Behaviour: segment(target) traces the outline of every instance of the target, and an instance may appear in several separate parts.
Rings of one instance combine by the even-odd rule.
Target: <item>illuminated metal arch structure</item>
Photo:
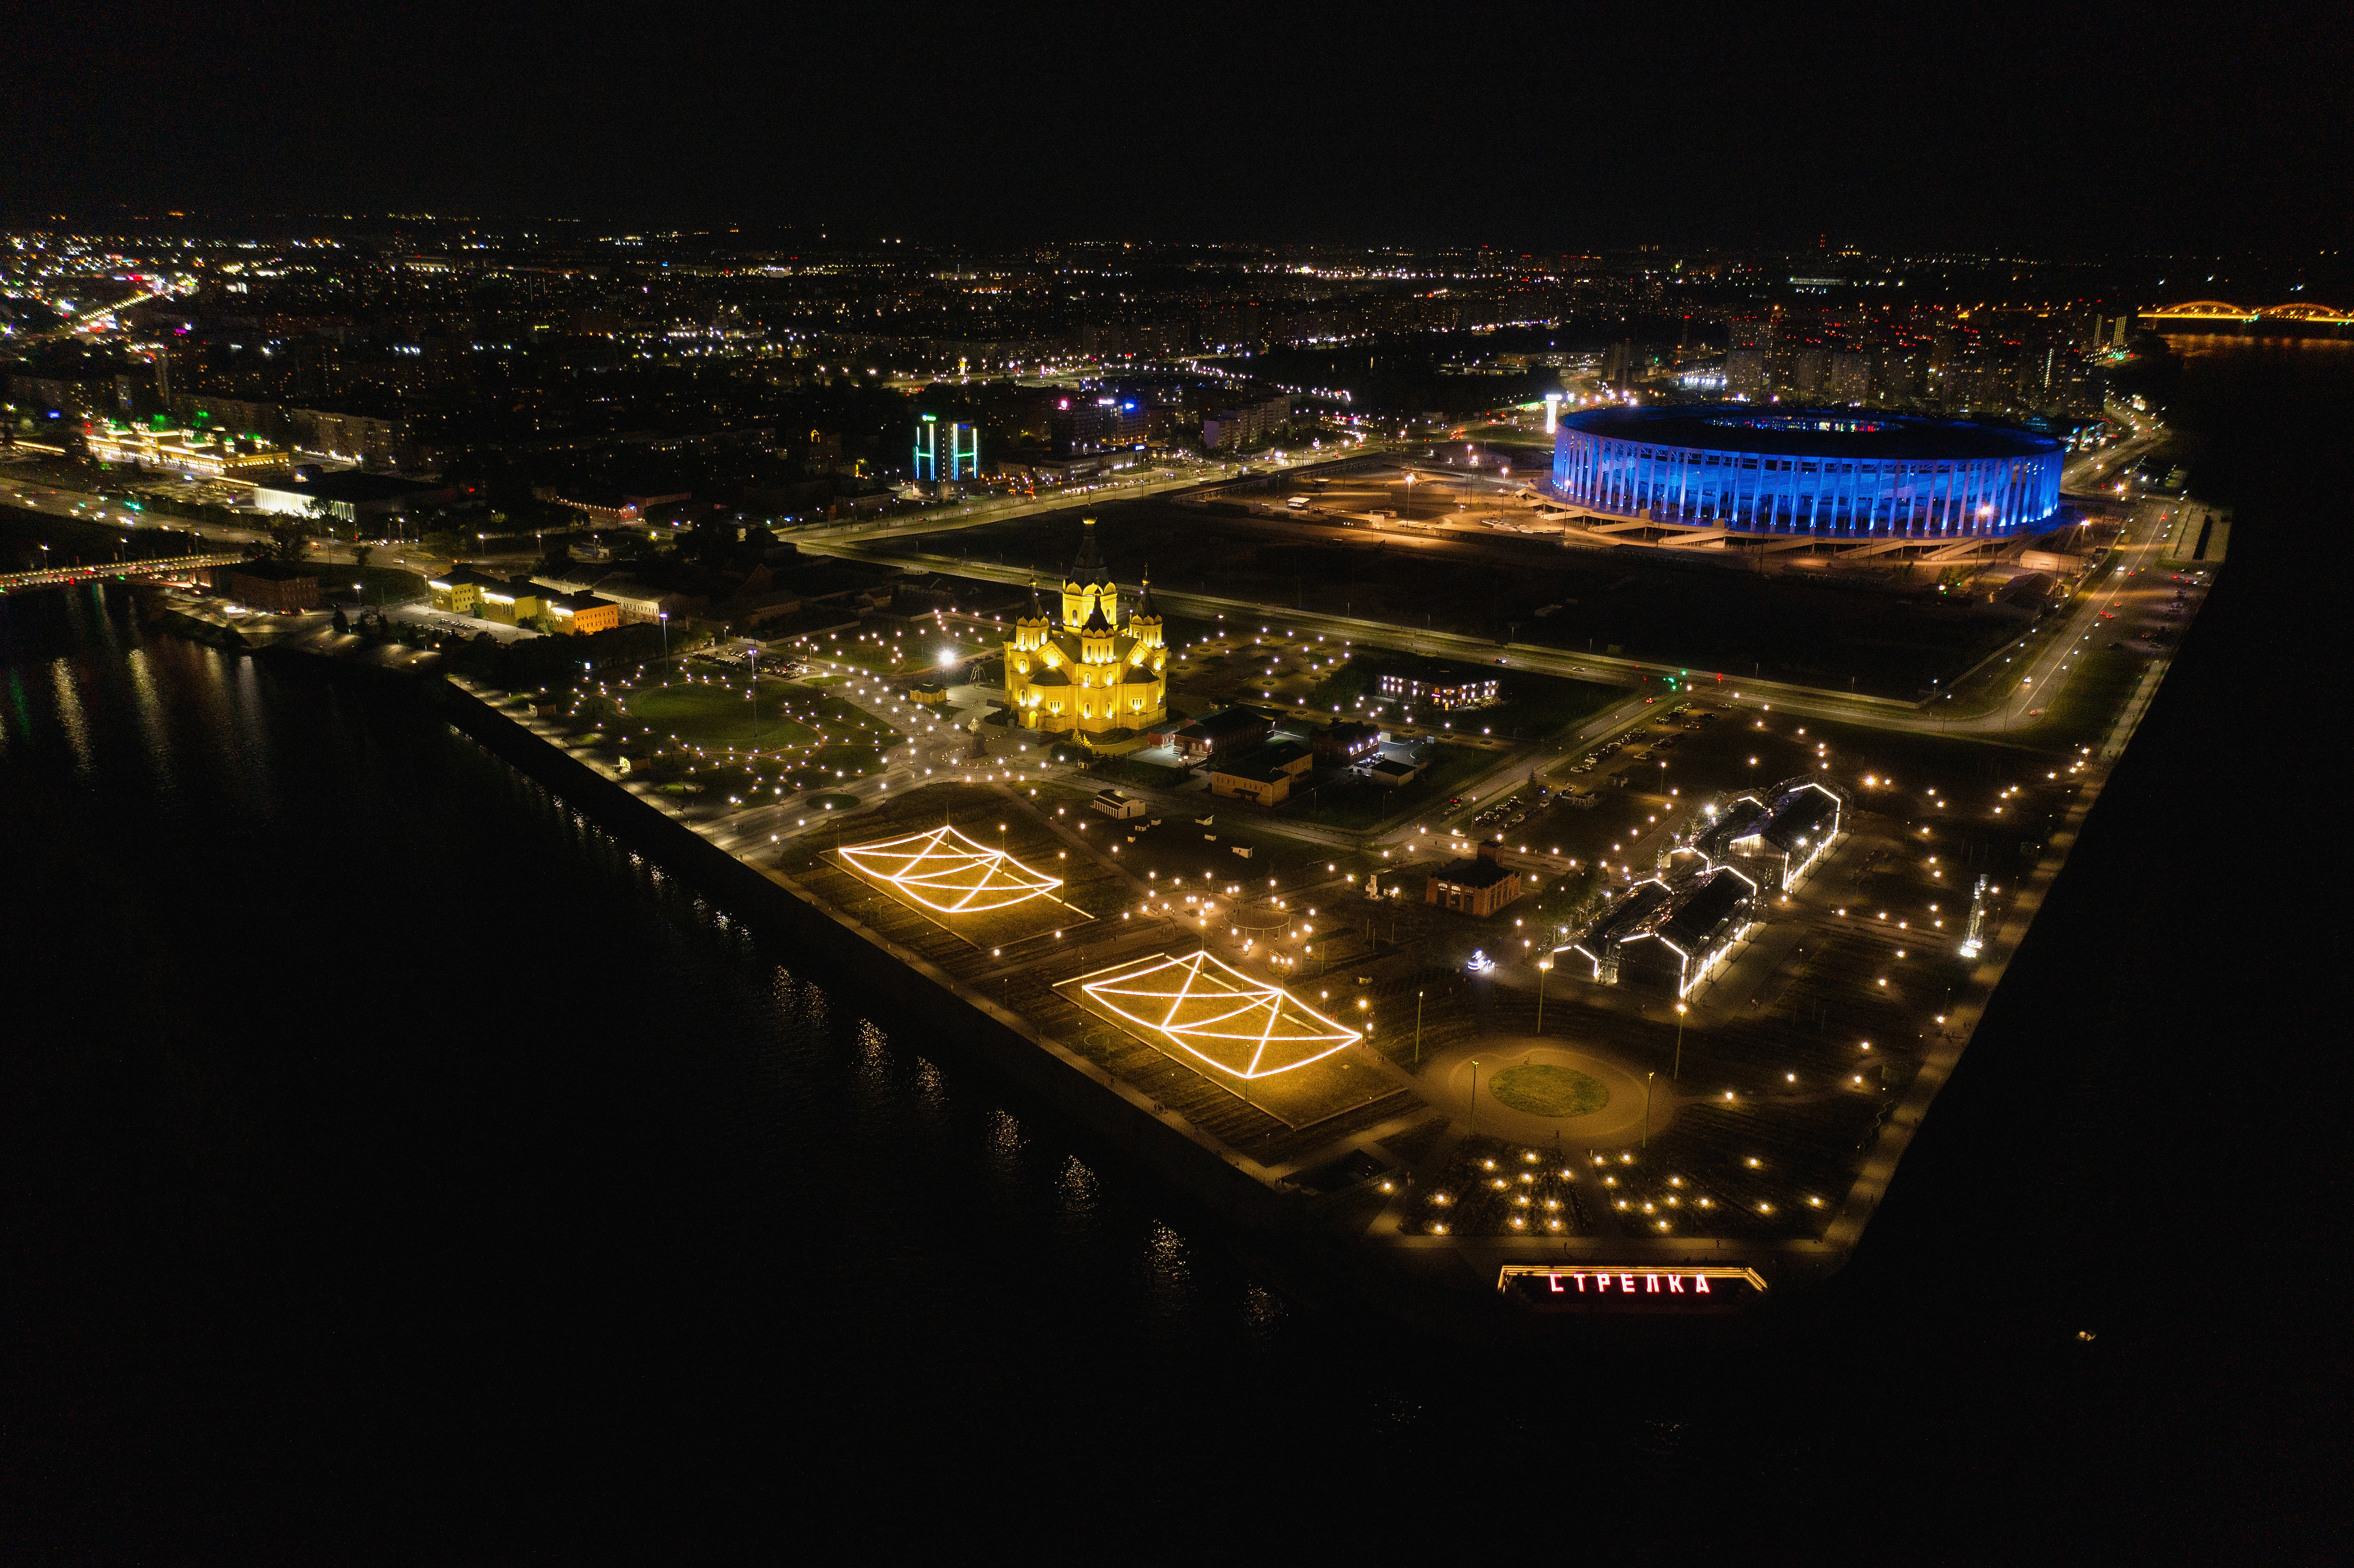
[[[977,913],[1013,906],[1050,893],[1063,880],[1032,870],[1005,853],[977,842],[954,827],[945,826],[902,838],[842,849],[840,854],[862,871],[924,906],[949,915]]]
[[[2324,324],[2354,324],[2354,313],[2334,307],[2307,302],[2285,303],[2269,307],[2247,308],[2219,301],[2190,301],[2140,313],[2144,321],[2232,321],[2244,323],[2276,320]]]
[[[1280,987],[1258,981],[1202,949],[1182,958],[1163,955],[1121,966],[1076,983],[1097,1005],[1222,1072],[1246,1079],[1266,1078],[1309,1065],[1361,1040],[1362,1034],[1303,1004]]]

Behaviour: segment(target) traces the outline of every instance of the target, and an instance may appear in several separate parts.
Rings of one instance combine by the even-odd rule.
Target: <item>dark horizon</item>
[[[1823,243],[1893,251],[2333,251],[2346,241],[2343,58],[2354,30],[2338,12],[2266,30],[2109,5],[1994,26],[1846,6],[1695,30],[1530,9],[1490,8],[1433,28],[1405,9],[1266,19],[1244,35],[1092,13],[1013,22],[938,10],[875,26],[864,11],[813,20],[698,12],[693,27],[646,34],[576,13],[431,20],[398,7],[331,23],[269,7],[189,26],[129,24],[105,48],[57,24],[19,30],[18,90],[0,113],[16,176],[4,205],[14,220],[111,213],[431,213],[698,228],[752,224],[981,247],[1064,238],[1600,249],[1647,244],[1792,250]]]

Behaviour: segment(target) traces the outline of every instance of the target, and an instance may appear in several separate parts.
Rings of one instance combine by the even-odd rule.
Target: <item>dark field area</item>
[[[1686,664],[1695,670],[1754,675],[1914,697],[1934,679],[1949,682],[2021,628],[2019,620],[1940,602],[1937,570],[1927,566],[1822,582],[1755,574],[1712,562],[1673,563],[1643,549],[1596,554],[1522,536],[1466,544],[1274,517],[1242,517],[1150,497],[1095,507],[1109,565],[1125,580],[1150,569],[1161,588],[1254,600],[1277,616],[1284,606],[1373,618],[1405,626]],[[1059,574],[1077,547],[1076,513],[1023,518],[967,530],[938,548]]]

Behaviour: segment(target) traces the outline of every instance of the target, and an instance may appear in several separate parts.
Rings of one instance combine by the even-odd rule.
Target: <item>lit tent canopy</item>
[[[1002,851],[982,845],[949,825],[908,836],[841,850],[841,854],[865,874],[889,885],[912,900],[943,914],[978,913],[1019,905],[1063,885],[1061,879],[1035,872]]]
[[[1137,1026],[1147,1036],[1173,1044],[1214,1067],[1245,1079],[1263,1078],[1306,1065],[1358,1041],[1362,1035],[1308,1007],[1278,987],[1256,980],[1204,950],[1183,957],[1158,956],[1119,967],[1082,982],[1081,989],[1101,1008]]]

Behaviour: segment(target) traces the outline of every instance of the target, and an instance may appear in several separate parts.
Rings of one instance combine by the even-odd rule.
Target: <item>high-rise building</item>
[[[1764,399],[1769,392],[1766,350],[1752,348],[1736,348],[1728,351],[1725,359],[1726,390],[1731,397],[1756,401]]]
[[[942,422],[934,414],[921,414],[915,431],[914,478],[917,483],[941,483],[978,478],[980,471],[978,431],[968,422]]]
[[[1257,302],[1209,306],[1200,313],[1200,336],[1204,346],[1213,349],[1234,349],[1255,350],[1260,345],[1260,308]]]
[[[1799,348],[1794,352],[1792,358],[1792,387],[1800,400],[1813,403],[1824,395],[1828,379],[1828,355],[1821,348]]]
[[[1871,355],[1857,352],[1841,352],[1831,355],[1829,365],[1829,400],[1839,404],[1861,404],[1869,399],[1872,386]]]
[[[1149,416],[1134,397],[1084,397],[1058,396],[1047,415],[1048,443],[1054,457],[1066,458],[1140,450],[1146,443]]]
[[[1204,418],[1202,427],[1202,446],[1205,451],[1241,445],[1278,430],[1290,420],[1292,410],[1289,396],[1278,395],[1256,403],[1225,408]]]

